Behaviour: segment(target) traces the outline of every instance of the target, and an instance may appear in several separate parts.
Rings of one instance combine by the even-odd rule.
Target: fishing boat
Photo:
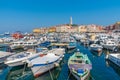
[[[89,77],[90,71],[92,69],[92,65],[88,57],[86,57],[88,56],[84,54],[79,52],[75,52],[69,59],[68,62],[68,66],[71,74],[78,80],[87,80],[90,76]]]
[[[31,69],[33,73],[34,77],[37,77],[45,73],[46,72],[47,72],[59,65],[60,62],[64,56],[63,57],[64,51],[63,53],[61,48],[61,50],[59,49],[56,50],[56,52],[54,48],[53,50],[51,50],[45,53],[42,53],[38,56],[31,59],[26,62],[28,62],[28,66],[32,68]]]
[[[55,54],[40,54],[40,56],[36,57],[36,58],[31,60],[29,65],[32,65],[31,69],[34,75],[34,77],[37,77],[46,72],[54,68],[56,64],[60,62],[60,56],[56,56]]]
[[[112,54],[108,54],[108,60],[112,61],[112,62],[120,67],[120,53],[110,53]]]
[[[100,53],[102,52],[103,47],[101,45],[95,44],[91,44],[90,46],[90,50],[93,51]]]

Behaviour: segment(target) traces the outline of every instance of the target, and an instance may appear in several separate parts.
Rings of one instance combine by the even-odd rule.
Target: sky
[[[13,32],[17,31],[30,32],[35,28],[46,27],[62,24],[66,24],[70,22],[70,17],[72,16],[73,23],[76,24],[80,24],[78,25],[85,24],[83,25],[92,24],[101,25],[105,26],[113,24],[118,21],[120,21],[120,0],[0,0],[0,33],[8,31]]]

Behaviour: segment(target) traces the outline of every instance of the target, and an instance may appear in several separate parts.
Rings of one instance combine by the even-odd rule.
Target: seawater
[[[56,68],[52,70],[49,70],[51,71],[44,74],[37,78],[34,78],[32,73],[30,69],[31,68],[27,68],[24,66],[15,67],[13,68],[5,66],[2,65],[0,68],[0,80],[53,80],[51,79],[56,80],[75,80],[75,78],[70,74],[67,63],[70,56],[72,56],[74,54],[74,50],[70,51],[66,51],[66,53],[59,67]],[[113,63],[109,61],[106,61],[105,58],[105,52],[99,55],[99,56],[94,54],[89,51],[89,48],[83,46],[78,43],[77,46],[78,49],[80,49],[80,53],[81,52],[88,55],[88,56],[92,63],[92,67],[91,74],[92,79],[90,80],[120,80],[120,68]],[[51,73],[51,77],[50,75]]]

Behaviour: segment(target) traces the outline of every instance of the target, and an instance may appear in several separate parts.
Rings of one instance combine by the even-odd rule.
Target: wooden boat
[[[79,52],[75,52],[69,59],[68,62],[68,66],[71,74],[78,80],[87,80],[89,78],[90,70],[92,69],[92,65],[90,61],[87,56],[88,55],[84,55],[84,54]]]
[[[32,65],[31,69],[33,73],[34,77],[37,77],[46,72],[54,68],[56,64],[60,62],[60,56],[56,56],[55,54],[39,54],[41,55],[35,58],[30,61],[29,65]]]
[[[57,48],[59,49],[54,49],[49,51],[45,53],[43,53],[38,56],[33,58],[33,59],[28,60],[28,66],[32,68],[31,69],[33,73],[34,77],[37,77],[52,69],[57,66],[58,66],[58,65],[64,56],[64,49],[59,48],[61,49]]]

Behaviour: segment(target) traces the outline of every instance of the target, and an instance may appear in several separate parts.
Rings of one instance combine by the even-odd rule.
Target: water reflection
[[[6,65],[2,64],[0,64],[0,80],[6,80],[7,75],[9,72],[11,68]]]
[[[102,55],[104,53],[100,52],[96,52],[91,50],[90,51],[94,56],[98,56],[97,57]]]
[[[29,71],[30,71],[30,68],[27,68],[27,66],[26,65],[18,66],[17,67],[11,67],[11,70],[9,72],[7,76],[7,80],[23,80],[23,76],[25,76],[26,74],[28,74]],[[26,67],[24,68],[24,67]],[[33,78],[31,77],[31,78]],[[25,80],[25,79],[24,79]],[[31,79],[32,80],[32,79]]]
[[[106,60],[106,64],[108,67],[112,67],[116,73],[120,76],[120,67],[115,64],[109,60]]]
[[[76,49],[67,50],[66,53],[72,53],[76,51],[78,49],[74,48]]]

